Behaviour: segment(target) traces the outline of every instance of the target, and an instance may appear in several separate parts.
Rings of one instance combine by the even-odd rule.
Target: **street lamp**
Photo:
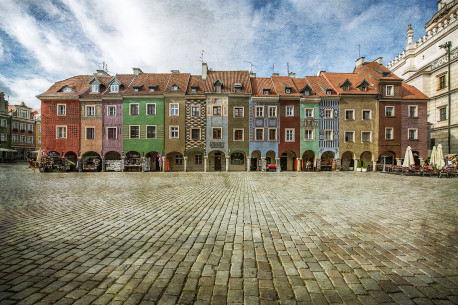
[[[448,57],[448,99],[449,103],[448,110],[448,153],[451,154],[451,49],[452,45],[451,41],[448,41],[443,44],[438,46],[442,49],[445,49],[447,53]]]

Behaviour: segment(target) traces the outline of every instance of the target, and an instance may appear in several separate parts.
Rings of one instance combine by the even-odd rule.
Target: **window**
[[[304,132],[304,139],[305,141],[309,141],[314,139],[314,130],[312,129],[305,129]]]
[[[360,89],[361,91],[366,92],[367,91],[367,87],[365,86],[361,86]]]
[[[361,134],[361,142],[364,143],[370,143],[371,141],[371,132],[367,131],[362,131]]]
[[[276,117],[277,115],[277,106],[270,106],[268,107],[269,113],[269,117]]]
[[[156,104],[146,104],[146,114],[149,115],[156,115]]]
[[[57,114],[58,116],[62,116],[66,115],[66,105],[64,104],[58,104],[57,107]]]
[[[303,92],[304,96],[310,96],[310,91],[308,90],[306,90]]]
[[[33,136],[29,136],[27,139],[27,143],[29,144],[33,144]]]
[[[0,139],[2,142],[5,141],[7,141],[7,135],[3,133],[2,132]]]
[[[74,92],[72,88],[68,86],[65,86],[62,91],[65,92]]]
[[[355,118],[355,113],[354,115],[355,111],[353,110],[345,110],[345,120],[354,120]]]
[[[294,116],[294,106],[286,106],[286,116]]]
[[[25,135],[21,135],[20,138],[20,143],[26,143],[26,136]]]
[[[386,106],[385,109],[385,113],[386,117],[394,117],[394,107],[392,106]]]
[[[294,133],[295,129],[293,128],[289,128],[285,129],[285,134],[286,142],[294,142]]]
[[[99,85],[98,85],[94,84],[96,85],[91,85],[91,92],[94,93],[98,93],[99,91]]]
[[[443,121],[447,120],[447,107],[443,107],[439,109],[440,117],[440,121]]]
[[[414,105],[409,105],[409,117],[418,117],[418,106]]]
[[[265,95],[269,95],[270,94],[270,90],[263,90],[263,94]]]
[[[350,89],[351,88],[347,85],[346,85],[342,87],[343,91],[349,91]]]
[[[1,125],[0,126],[3,127],[7,127],[7,120],[5,119],[1,119]]]
[[[56,129],[56,138],[59,139],[66,139],[67,137],[67,127],[65,126],[57,126]]]
[[[91,140],[95,139],[95,127],[86,127],[86,140]]]
[[[38,144],[41,145],[41,136],[39,136],[38,139]]]
[[[308,118],[313,118],[314,116],[314,109],[312,108],[306,108],[305,111],[305,117]]]
[[[269,128],[268,131],[269,134],[268,135],[269,139],[267,140],[272,141],[277,141],[277,129],[275,128]]]
[[[202,164],[203,163],[202,160],[203,159],[201,154],[196,154],[195,157],[195,164],[198,165]]]
[[[386,85],[386,95],[389,96],[393,96],[394,94],[393,90],[393,86],[392,85],[388,85],[387,87]]]
[[[332,95],[332,90],[326,90],[326,95]]]
[[[182,165],[183,163],[183,156],[181,154],[177,154],[176,156],[175,154],[175,164],[178,165]]]
[[[107,106],[107,110],[108,116],[116,116],[116,106]]]
[[[232,165],[243,165],[245,161],[243,160],[245,159],[243,154],[241,153],[232,153],[230,157],[230,161]]]
[[[393,140],[393,128],[389,127],[390,128],[385,128],[385,139],[388,140]]]
[[[262,128],[256,128],[255,131],[255,140],[258,141],[263,141],[264,139],[264,129]]]
[[[148,126],[146,127],[147,133],[147,138],[150,139],[155,139],[156,137],[156,126]]]
[[[135,87],[134,88],[134,92],[139,92],[139,89],[141,88]]]
[[[216,128],[212,128],[212,133],[213,139],[222,139],[222,128],[218,128],[220,127]]]
[[[325,141],[332,141],[333,139],[333,131],[331,130],[325,130]]]
[[[417,140],[418,138],[418,130],[413,128],[409,128],[408,131],[408,139],[411,140]]]
[[[242,107],[234,107],[234,117],[244,117],[244,108]]]
[[[33,131],[33,125],[32,124],[28,124],[27,128],[28,126],[28,131],[34,132]]]
[[[12,141],[13,143],[17,143],[18,141],[18,135],[17,134],[13,134],[12,137]]]
[[[38,133],[41,133],[41,125],[42,124],[38,125]]]
[[[234,141],[243,141],[244,139],[244,129],[234,129]]]
[[[139,137],[139,126],[130,126],[130,139],[138,139]]]
[[[440,90],[446,88],[446,74],[439,76],[438,79],[438,90]]]
[[[196,117],[200,116],[200,106],[191,106],[191,116]]]
[[[13,122],[13,129],[16,129],[16,131],[19,127],[19,123],[17,122]]]
[[[262,106],[256,106],[256,117],[263,117],[264,115],[264,107]]]
[[[119,85],[113,84],[115,85],[111,85],[110,88],[110,92],[116,93],[119,92]]]
[[[325,109],[325,118],[328,119],[332,119],[333,117],[333,113],[332,109]]]
[[[139,115],[139,104],[130,104],[130,115]]]
[[[172,103],[174,104],[170,104],[170,116],[178,116],[179,114],[179,104]]]
[[[95,106],[86,106],[86,116],[95,116]]]
[[[191,139],[194,140],[200,140],[200,134],[201,130],[199,129],[191,129]]]
[[[118,139],[117,138],[117,127],[107,127],[107,139],[112,140]]]
[[[286,94],[290,94],[291,93],[291,89],[290,88],[286,88],[285,91]]]
[[[221,106],[213,106],[213,116],[221,116]]]
[[[362,110],[362,119],[365,120],[371,120],[371,110]]]
[[[20,123],[20,127],[21,131],[25,131],[26,129],[26,124],[24,123]]]
[[[222,92],[221,91],[221,85],[215,85],[215,91],[218,93]]]
[[[170,126],[170,139],[178,139],[179,137],[179,126]]]
[[[191,92],[195,93],[197,90],[197,88],[195,87],[191,87]]]
[[[345,131],[344,136],[344,142],[349,143],[353,143],[355,142],[354,131]]]
[[[177,91],[179,87],[176,85],[172,85],[172,90],[176,91],[176,89]]]
[[[149,87],[149,92],[155,92],[155,87]]]

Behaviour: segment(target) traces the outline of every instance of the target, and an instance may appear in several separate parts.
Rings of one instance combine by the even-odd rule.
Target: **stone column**
[[[301,165],[302,158],[296,158],[297,162],[297,171],[300,172],[302,170]]]
[[[355,156],[354,163],[354,171],[357,171],[358,164],[359,158],[358,160]]]
[[[188,157],[186,157],[188,156],[184,157],[184,172],[188,171],[187,170],[187,161]]]
[[[251,157],[246,157],[247,171],[249,172],[250,171],[251,163]]]
[[[101,161],[102,161],[102,172],[105,172],[105,160],[103,157]]]
[[[280,158],[275,158],[276,162],[276,172],[280,172],[281,170],[280,162]]]
[[[375,172],[376,170],[376,166],[377,160],[375,160],[375,158],[374,154],[372,154],[371,159],[373,167],[372,171]]]
[[[263,173],[266,169],[266,157],[261,157],[261,171],[263,171]]]
[[[166,165],[167,159],[164,155],[163,157],[163,161],[162,166],[163,164],[162,168],[162,172],[165,172],[166,168]]]
[[[208,156],[204,156],[204,172],[207,172],[208,160]]]
[[[229,171],[229,166],[230,158],[228,155],[226,158],[225,156],[226,162],[226,171]]]

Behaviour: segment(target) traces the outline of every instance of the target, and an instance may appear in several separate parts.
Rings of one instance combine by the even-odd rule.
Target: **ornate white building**
[[[386,66],[390,70],[403,79],[407,83],[419,89],[431,99],[428,103],[428,121],[430,125],[430,150],[433,145],[442,144],[444,153],[458,154],[458,25],[458,0],[438,0],[438,10],[434,15],[425,25],[426,34],[416,42],[413,41],[413,28],[409,24],[407,32],[407,48]],[[446,42],[451,42],[450,53],[450,62],[451,74],[449,70],[449,65],[447,49],[442,47]],[[451,96],[451,107],[449,107],[449,91]],[[452,84],[449,89],[449,77]],[[449,151],[449,134],[451,146]]]

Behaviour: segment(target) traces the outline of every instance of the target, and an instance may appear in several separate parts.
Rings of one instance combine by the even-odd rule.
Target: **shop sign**
[[[224,148],[224,142],[210,142],[210,147],[213,148]]]

